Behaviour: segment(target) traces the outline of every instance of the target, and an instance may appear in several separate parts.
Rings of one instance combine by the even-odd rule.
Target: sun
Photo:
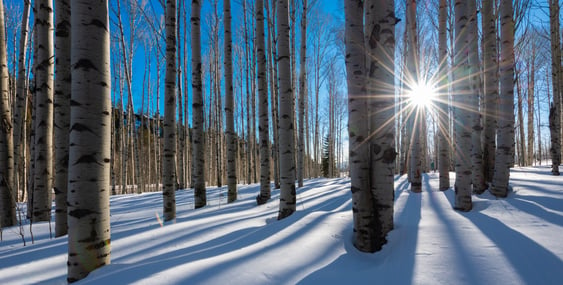
[[[423,82],[414,85],[411,92],[408,94],[409,100],[414,106],[421,107],[430,108],[437,96],[435,87],[425,82]]]

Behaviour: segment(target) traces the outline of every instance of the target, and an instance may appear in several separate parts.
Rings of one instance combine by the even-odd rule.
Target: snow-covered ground
[[[438,173],[424,174],[422,194],[411,193],[404,177],[396,177],[395,227],[382,251],[374,254],[360,253],[352,245],[352,217],[348,179],[310,179],[298,191],[297,213],[281,221],[276,221],[279,191],[275,190],[269,204],[255,206],[255,197],[259,191],[258,185],[240,186],[238,202],[226,205],[226,188],[208,188],[208,206],[194,211],[192,191],[177,191],[178,218],[175,222],[162,226],[159,218],[162,201],[160,193],[115,196],[111,198],[112,228],[112,264],[92,273],[78,284],[360,284],[563,284],[563,177],[552,177],[548,167],[514,168],[511,173],[511,183],[514,191],[505,199],[497,199],[488,193],[473,197],[474,209],[467,214],[452,210],[454,191],[438,192]],[[17,228],[4,229],[0,249],[0,284],[66,284],[66,237],[49,239],[49,223],[40,223],[33,226],[35,242],[31,244],[27,225],[25,235],[27,246],[23,244]]]

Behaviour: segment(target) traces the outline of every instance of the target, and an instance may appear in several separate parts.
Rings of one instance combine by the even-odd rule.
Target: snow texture
[[[453,190],[438,192],[438,172],[423,175],[422,193],[411,193],[405,177],[395,177],[395,227],[382,251],[372,254],[358,252],[352,245],[352,220],[350,184],[348,179],[306,179],[304,187],[298,189],[297,212],[282,221],[277,220],[279,191],[274,189],[271,201],[261,206],[255,206],[255,198],[259,191],[259,185],[239,186],[239,201],[226,205],[226,188],[208,188],[208,206],[194,211],[192,190],[176,191],[178,216],[174,222],[162,225],[161,192],[136,195],[111,196],[112,250],[112,263],[91,273],[88,277],[76,284],[361,284],[563,284],[563,177],[551,177],[549,167],[514,168],[511,173],[512,191],[506,199],[498,199],[487,193],[473,197],[474,206],[472,212],[464,213],[453,210],[454,196]],[[24,226],[27,246],[23,246],[17,227],[3,229],[3,239],[0,243],[0,284],[66,284],[67,237],[49,238],[49,222],[33,224],[34,244],[30,242],[29,225]],[[452,186],[456,176],[452,173]]]

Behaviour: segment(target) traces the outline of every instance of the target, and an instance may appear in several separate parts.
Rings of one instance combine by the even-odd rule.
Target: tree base
[[[266,203],[270,198],[271,197],[266,197],[261,195],[257,195],[256,198],[257,205],[262,205]]]

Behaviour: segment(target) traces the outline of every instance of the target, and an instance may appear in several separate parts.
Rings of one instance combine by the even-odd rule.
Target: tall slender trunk
[[[272,125],[273,133],[272,154],[274,170],[274,189],[280,189],[279,164],[279,151],[278,142],[279,138],[278,133],[278,86],[277,82],[276,45],[274,32],[275,22],[275,17],[271,17],[269,8],[266,5],[266,10],[267,14],[266,18],[268,22],[268,33],[269,57],[268,55],[269,62],[271,83],[270,84]],[[276,2],[272,0],[272,14],[275,14]],[[266,4],[270,1],[267,0]]]
[[[298,142],[297,169],[297,178],[299,187],[303,187],[305,144],[305,103],[308,97],[307,82],[306,76],[307,72],[306,65],[307,59],[306,54],[307,50],[306,46],[307,46],[307,0],[303,0],[303,9],[301,21],[301,39],[300,61],[299,90],[299,119]]]
[[[536,51],[535,47],[533,47],[530,61],[528,63],[528,72],[529,76],[528,79],[528,87],[527,110],[528,110],[527,115],[527,155],[528,165],[534,165],[534,112],[535,83],[535,65]]]
[[[43,0],[39,0],[35,2],[34,9],[37,38],[37,56],[35,80],[35,90],[37,98],[35,125],[35,151],[34,156],[35,164],[33,198],[33,221],[47,221],[50,219],[51,207],[51,201],[53,161],[53,74],[54,70],[53,65],[53,7],[51,1]]]
[[[72,1],[71,14],[71,39],[72,88],[71,123],[69,141],[69,162],[68,223],[69,229],[68,242],[69,246],[68,257],[68,281],[73,282],[84,278],[93,270],[110,263],[110,207],[109,203],[110,187],[111,101],[110,42],[108,3],[103,1],[96,5],[90,1],[79,0]]]
[[[373,227],[376,223],[373,214],[374,206],[372,194],[370,190],[369,147],[367,143],[368,133],[368,118],[366,102],[364,98],[365,91],[365,66],[363,16],[363,0],[345,0],[345,33],[347,82],[348,90],[349,138],[350,142],[349,147],[351,187],[353,206],[353,220],[354,224],[353,237],[354,246],[360,251],[373,252],[377,250],[376,233]]]
[[[28,38],[30,4],[30,0],[26,0],[24,3],[22,18],[21,31],[19,45],[18,66],[18,70],[16,86],[16,97],[15,110],[13,116],[13,136],[14,148],[15,190],[20,189],[23,194],[26,190],[25,161],[25,150],[26,142],[24,128],[25,130],[25,122],[28,90],[27,83],[26,54]]]
[[[483,61],[484,97],[483,124],[484,128],[483,157],[484,174],[486,182],[491,182],[494,173],[496,142],[496,131],[498,107],[498,75],[497,71],[498,67],[497,40],[496,18],[493,7],[494,0],[483,0],[482,4],[483,18],[482,16],[483,36],[483,47],[482,45]]]
[[[514,88],[513,84],[514,72],[514,31],[513,10],[512,1],[502,1],[500,6],[501,20],[501,44],[500,85],[500,94],[498,120],[497,139],[498,144],[496,153],[495,170],[490,190],[492,194],[498,197],[506,197],[508,193],[510,170],[514,163],[513,159],[514,155]]]
[[[270,158],[269,135],[268,101],[267,75],[265,49],[264,15],[263,0],[256,0],[255,6],[256,26],[256,35],[258,79],[259,111],[259,132],[260,154],[260,193],[256,198],[258,204],[262,204],[271,198],[270,181]]]
[[[455,38],[457,39],[455,45],[454,73],[455,91],[454,101],[455,107],[454,111],[455,117],[454,125],[455,129],[455,166],[456,178],[454,190],[455,190],[455,200],[454,209],[462,211],[468,211],[472,210],[471,191],[472,174],[471,169],[471,159],[469,155],[472,143],[472,135],[469,127],[471,122],[471,111],[467,110],[464,106],[469,106],[471,94],[470,95],[469,64],[468,60],[469,40],[467,28],[469,14],[467,8],[467,3],[463,0],[456,0],[455,5]]]
[[[191,16],[192,72],[192,88],[193,96],[192,102],[193,138],[192,144],[193,146],[193,169],[192,178],[194,189],[195,208],[199,208],[203,207],[207,204],[205,184],[205,158],[204,125],[204,102],[202,96],[202,66],[201,59],[200,30],[200,16],[201,8],[199,0],[192,0],[191,9],[192,16]]]
[[[70,35],[70,1],[66,0],[57,0],[55,3],[55,16],[56,20],[55,31],[55,51],[56,55],[55,68],[56,73],[54,97],[55,119],[54,125],[55,127],[55,175],[54,184],[55,202],[56,206],[55,215],[56,224],[55,229],[55,237],[66,235],[67,231],[67,195],[68,173],[68,159],[70,112],[71,82],[70,49],[71,42]]]
[[[294,157],[294,118],[292,96],[292,89],[290,73],[290,56],[289,52],[290,34],[288,19],[288,0],[278,0],[277,12],[278,48],[278,58],[277,56],[279,74],[278,75],[280,100],[279,101],[279,130],[280,172],[280,177],[281,183],[278,219],[282,219],[292,214],[296,209],[296,193],[295,180]]]
[[[476,8],[476,0],[469,0],[467,6],[469,19],[468,24],[468,40],[469,44],[468,48],[469,52],[469,76],[470,92],[469,97],[471,122],[470,123],[472,128],[471,133],[471,152],[473,193],[483,193],[487,188],[485,181],[483,163],[483,155],[481,143],[481,136],[483,128],[481,124],[481,114],[479,106],[481,96],[480,79],[480,63],[478,51],[478,27],[477,20],[478,12]]]
[[[447,59],[448,55],[447,40],[447,13],[446,0],[440,0],[439,7],[439,58],[442,58],[439,67],[439,97],[437,101],[438,109],[438,151],[439,155],[438,159],[439,181],[439,190],[443,191],[450,189],[450,178],[449,174],[450,156],[449,140],[452,138],[449,136],[448,101],[448,64]]]
[[[236,171],[237,167],[237,162],[236,158],[237,148],[236,135],[234,125],[234,111],[233,88],[232,53],[231,15],[230,0],[223,0],[224,22],[224,53],[225,97],[225,108],[224,108],[226,120],[227,160],[227,175],[228,197],[228,202],[234,202],[237,198],[237,175]]]
[[[17,194],[14,181],[14,154],[12,118],[11,109],[9,102],[9,79],[7,60],[7,53],[5,39],[4,5],[0,1],[0,116],[1,120],[0,125],[0,213],[0,228],[12,226],[16,224],[16,211],[15,213]]]
[[[552,175],[560,175],[559,166],[561,163],[561,111],[561,95],[563,90],[561,90],[563,83],[561,82],[563,74],[561,66],[560,32],[559,15],[560,8],[558,0],[550,0],[550,22],[551,42],[552,76],[553,103],[551,106],[549,116],[550,122],[551,145],[550,150],[552,162]]]
[[[176,0],[166,0],[165,23],[166,45],[166,62],[165,85],[165,110],[163,127],[164,135],[164,142],[162,166],[163,186],[163,215],[165,221],[170,221],[175,219],[176,215],[176,203],[175,199],[176,183],[175,163],[176,161],[176,80],[177,76],[176,71],[176,38],[177,40],[176,29],[177,22],[176,15]]]
[[[421,192],[422,184],[422,157],[421,153],[422,149],[421,138],[421,130],[424,110],[421,109],[416,106],[411,106],[414,110],[410,115],[409,124],[412,128],[410,155],[409,160],[410,160],[411,184],[411,191],[416,192]],[[410,85],[411,88],[418,83],[418,45],[417,18],[416,14],[417,8],[417,0],[407,0],[407,19],[408,47],[407,60],[408,70],[411,80]],[[406,113],[411,113],[410,110]]]

